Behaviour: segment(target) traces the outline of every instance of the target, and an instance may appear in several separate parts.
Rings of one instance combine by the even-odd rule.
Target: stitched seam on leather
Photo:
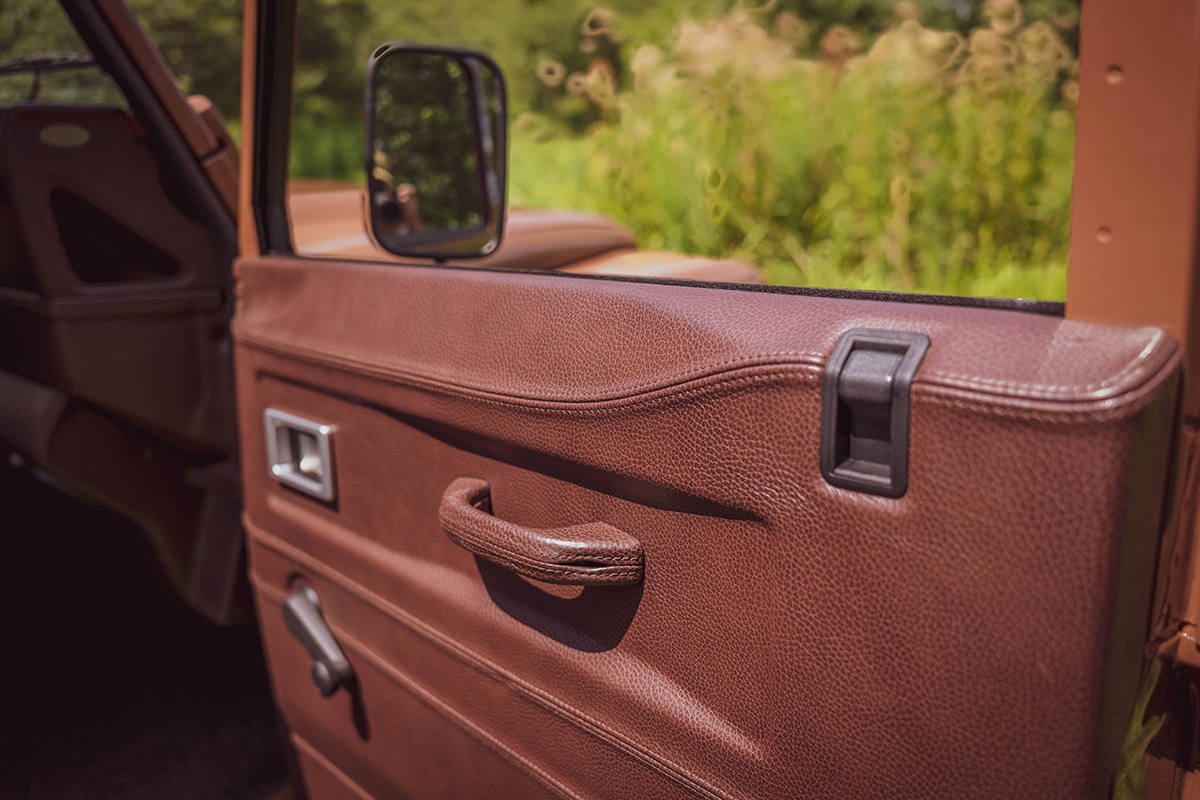
[[[720,800],[736,800],[733,796],[715,787],[685,768],[637,743],[572,706],[510,673],[449,636],[425,624],[361,584],[257,526],[244,513],[243,521],[248,535],[260,544],[293,560],[359,598],[387,616],[397,621],[449,654],[475,669],[509,685],[547,710],[575,725],[589,731],[618,750],[653,768],[686,789]]]
[[[586,571],[580,568],[556,568],[537,565],[522,564],[523,567],[531,572],[549,576],[555,576],[579,578],[592,577],[598,581],[603,578],[634,577],[641,575],[639,570],[623,570],[608,568],[598,568],[592,571]],[[502,559],[489,559],[502,566],[518,565],[518,562]]]
[[[685,788],[723,800],[735,800],[732,796],[714,787],[684,768],[636,743],[561,700],[518,678],[450,637],[423,623],[361,584],[258,528],[247,517],[245,521],[247,531],[260,543],[304,565],[410,629],[464,663],[512,687],[552,713],[591,732],[618,749],[653,768]]]
[[[629,569],[622,566],[609,566],[593,568],[549,565],[544,563],[513,557],[506,553],[482,552],[466,546],[469,551],[503,566],[549,576],[569,576],[577,578],[630,577],[640,576],[643,572],[639,569]]]
[[[677,398],[705,389],[736,383],[744,378],[729,377],[747,369],[765,370],[754,377],[798,375],[810,378],[823,376],[824,366],[800,362],[768,362],[744,365],[721,373],[700,376],[678,384],[657,388],[642,395],[600,400],[574,400],[534,399],[522,396],[506,396],[458,386],[428,382],[347,363],[327,363],[322,360],[266,347],[261,349],[288,360],[294,359],[326,368],[351,372],[369,378],[382,380],[503,407],[575,414],[637,408],[664,398]],[[945,388],[979,391],[988,395],[988,399],[980,399],[981,407],[998,408],[1005,404],[1005,400],[1020,402],[1016,390],[998,394],[993,386],[961,386],[953,382],[939,383],[937,373],[918,373],[913,383],[914,390]],[[1103,398],[1083,396],[1072,398],[1059,395],[1042,397],[1027,393],[1026,398],[1058,403],[1104,403],[1121,402],[1121,394],[1134,391],[1145,383],[1146,377],[1137,382]],[[1153,365],[1161,370],[1162,363],[1169,363],[1177,351],[1173,350],[1164,361]],[[1110,409],[1106,408],[1095,411],[1099,416]],[[701,385],[683,388],[686,384],[697,382]],[[568,406],[596,406],[592,408],[573,408]],[[1151,373],[1148,363],[1145,372]]]
[[[632,577],[640,575],[640,571],[634,570],[624,570],[600,568],[590,572],[580,569],[558,568],[524,565],[529,571],[550,576],[572,577],[576,578],[593,577],[597,579],[605,578]],[[502,566],[515,563],[510,561],[499,560],[495,561]]]
[[[452,707],[438,699],[414,678],[397,669],[378,654],[340,626],[326,620],[327,626],[335,633],[339,643],[353,650],[370,662],[395,684],[477,740],[491,748],[505,760],[527,773],[539,783],[557,795],[572,800],[583,800],[581,796],[573,792],[536,764],[524,758]],[[287,595],[279,591],[255,574],[252,578],[255,588],[282,605]]]
[[[614,393],[571,396],[563,394],[551,396],[502,392],[489,385],[460,382],[445,374],[385,369],[358,360],[275,342],[267,338],[252,334],[241,333],[237,339],[242,344],[282,356],[340,369],[347,369],[364,374],[397,380],[407,383],[440,385],[452,390],[473,392],[516,400],[526,400],[535,402],[592,403],[618,401],[712,377],[717,377],[744,367],[797,365],[823,368],[825,357],[816,353],[797,351],[785,351],[741,357],[711,364],[693,371],[622,387]]]
[[[467,527],[443,518],[441,524],[465,543],[489,552],[501,551],[497,555],[511,556],[514,560],[539,568],[547,568],[560,567],[578,569],[590,569],[570,562],[544,560],[528,556],[512,548],[505,543],[492,540],[484,541],[477,536]],[[578,551],[571,554],[572,558],[585,558],[602,562],[607,566],[631,566],[643,563],[643,558],[639,556],[617,556],[586,551]]]
[[[498,548],[483,547],[476,544],[477,549],[470,547],[464,547],[486,559],[546,574],[575,576],[579,577],[624,576],[638,576],[643,572],[632,564],[605,565],[597,566],[585,566],[565,564],[553,564],[529,559],[503,551],[497,552]]]
[[[1166,337],[1161,331],[1156,331],[1150,341],[1133,361],[1127,364],[1116,374],[1097,382],[1064,386],[1056,386],[1008,380],[983,378],[959,373],[939,371],[931,372],[925,378],[926,382],[979,389],[1003,389],[1011,393],[1035,397],[1065,395],[1079,395],[1081,399],[1091,399],[1090,395],[1099,390],[1115,386],[1136,373],[1156,371],[1164,358],[1163,351],[1168,350],[1165,357],[1169,358],[1171,349],[1160,347]],[[1159,363],[1154,363],[1154,356],[1159,356]],[[1135,386],[1143,381],[1131,381]]]
[[[356,797],[368,800],[376,800],[373,796],[364,789],[326,756],[318,750],[302,736],[292,731],[289,737],[299,750],[306,752],[311,758],[319,763],[327,772],[331,772],[354,792]]]
[[[1027,409],[997,402],[992,395],[976,399],[947,397],[939,393],[940,386],[914,383],[914,401],[955,407],[961,410],[1024,420],[1070,424],[1106,422],[1127,417],[1137,413],[1151,401],[1153,393],[1144,394],[1131,400],[1079,401],[1083,405],[1104,405],[1098,408]],[[669,394],[658,394],[632,402],[593,408],[562,408],[544,405],[531,406],[483,397],[465,396],[468,401],[510,410],[577,416],[592,416],[630,412],[681,401],[695,395],[712,394],[750,384],[768,382],[782,377],[818,380],[822,374],[807,368],[772,371],[707,383]],[[465,395],[452,391],[422,387],[412,387],[419,390],[433,391],[444,396],[463,399]],[[1160,373],[1167,373],[1176,367],[1170,359]],[[1067,406],[1061,400],[1058,405]]]
[[[466,544],[459,544],[471,552],[499,564],[548,576],[569,576],[577,578],[595,578],[636,577],[642,574],[641,569],[628,569],[621,565],[594,567],[585,567],[566,565],[556,565],[529,559],[498,547],[480,545],[477,540],[464,538]]]
[[[546,405],[530,406],[481,397],[470,397],[471,401],[508,408],[569,415],[597,415],[635,410],[648,406],[657,406],[687,398],[692,395],[717,392],[721,390],[746,384],[767,382],[782,377],[796,377],[819,380],[822,374],[800,369],[778,369],[709,382],[670,393],[655,393],[651,396],[625,403],[594,408],[563,408]],[[1031,410],[1030,413],[1046,414],[1046,419],[1062,421],[1093,421],[1106,420],[1136,412],[1147,402],[1145,394],[1129,398],[1080,399],[1068,402],[1061,399],[1046,399],[1041,402],[1058,404],[1062,409]],[[976,403],[975,410],[1000,415],[1020,415],[1027,412],[1021,406],[1003,402],[1004,396],[989,394],[974,401],[963,398],[963,404]],[[939,388],[954,389],[958,387],[940,387],[926,383],[914,382],[914,392],[925,398],[937,397]],[[1171,359],[1156,374],[1164,374],[1175,368]],[[1081,410],[1069,406],[1085,406]],[[1015,398],[1008,398],[1014,402],[1020,402]]]
[[[643,559],[642,555],[620,555],[589,549],[573,549],[562,554],[566,561],[550,560],[557,556],[548,556],[543,559],[534,558],[535,562],[553,565],[570,565],[572,561],[585,558],[616,565],[642,563]],[[438,515],[443,526],[452,529],[454,533],[463,539],[489,549],[500,549],[519,558],[531,558],[526,554],[514,549],[505,542],[492,540],[486,541],[479,538],[468,523],[464,523]]]
[[[470,397],[470,401],[515,410],[582,416],[592,416],[632,411],[669,404],[700,394],[714,394],[727,389],[736,389],[750,384],[770,382],[781,377],[796,377],[819,380],[821,374],[797,370],[775,370],[708,383],[667,394],[661,394],[627,403],[596,408],[563,408],[548,406],[530,406],[481,397]],[[1034,411],[1045,415],[1045,419],[1068,422],[1077,421],[1101,421],[1130,414],[1139,409],[1145,398],[1138,398],[1127,404],[1110,398],[1103,401],[1076,401],[1081,405],[1105,403],[1103,408],[1086,410],[1073,409]],[[1018,416],[1027,413],[1018,406],[1003,403],[991,395],[976,401],[962,400],[963,407],[997,415]],[[914,384],[914,390],[919,392],[922,399],[938,397],[936,386]]]
[[[749,380],[758,381],[783,377],[812,381],[819,380],[824,370],[813,365],[762,365],[741,370],[752,369],[761,370],[744,377],[727,377],[739,373],[734,371],[701,379],[693,386],[680,385],[655,390],[638,397],[593,402],[527,401],[521,402],[522,398],[504,398],[442,385],[410,382],[375,373],[368,370],[358,370],[345,366],[316,364],[320,367],[341,371],[356,372],[362,377],[438,394],[447,397],[521,411],[574,414],[600,414],[631,409],[663,401],[669,401],[695,393],[721,389],[731,384],[735,385]],[[288,381],[294,380],[276,371],[269,371],[272,375]],[[286,360],[294,357],[282,355]],[[572,406],[591,406],[582,408]]]
[[[1155,394],[1151,393],[1133,404],[1095,411],[1060,411],[1003,407],[980,400],[960,399],[944,396],[930,392],[922,394],[921,401],[934,405],[953,408],[974,413],[982,413],[1012,419],[1035,422],[1069,424],[1092,423],[1100,423],[1123,420],[1143,410],[1154,399]]]
[[[506,760],[525,771],[546,788],[560,797],[582,800],[581,796],[572,791],[532,761],[522,756],[448,705],[439,701],[432,693],[425,689],[414,679],[403,674],[381,656],[337,625],[332,625],[333,629],[339,637],[361,656],[370,661],[395,683],[402,685],[409,682],[408,690],[413,694],[458,724],[463,729],[485,744],[489,746]]]
[[[1112,422],[1126,419],[1142,411],[1157,397],[1162,386],[1178,372],[1181,353],[1175,348],[1154,373],[1145,378],[1137,390],[1130,392],[1119,402],[1114,399],[1077,403],[1073,409],[1060,401],[1055,409],[1003,406],[984,398],[963,397],[955,394],[958,390],[947,387],[921,386],[918,391],[922,402],[1013,419],[1068,424]]]

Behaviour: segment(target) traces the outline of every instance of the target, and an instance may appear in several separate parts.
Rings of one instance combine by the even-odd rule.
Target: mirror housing
[[[504,223],[507,161],[505,88],[500,68],[485,54],[465,49],[392,42],[377,48],[369,60],[366,79],[367,191],[371,234],[379,245],[396,255],[444,260],[483,257],[495,251],[501,241]]]

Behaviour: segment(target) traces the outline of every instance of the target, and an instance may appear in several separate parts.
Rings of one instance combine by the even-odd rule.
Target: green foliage
[[[299,25],[295,79],[295,112],[297,116],[324,119],[361,117],[363,112],[363,84],[367,57],[377,43],[372,24],[374,9],[369,0],[299,0]]]
[[[1073,109],[1058,96],[1075,65],[1072,54],[1048,23],[977,30],[969,37],[924,28],[911,19],[879,37],[867,55],[842,62],[797,57],[794,43],[768,32],[750,11],[735,12],[682,26],[670,55],[650,46],[636,49],[630,61],[635,87],[610,95],[600,81],[586,83],[584,93],[595,105],[612,107],[612,117],[581,137],[563,138],[552,121],[527,114],[515,122],[511,181],[513,202],[534,207],[588,208],[629,224],[643,246],[758,262],[772,283],[900,289],[961,294],[1013,294],[1054,299],[1064,296],[1073,139]]]
[[[442,55],[393,50],[377,61],[376,82],[377,114],[374,127],[374,156],[372,191],[395,192],[402,202],[404,233],[453,230],[462,225],[481,225],[484,205],[473,136],[472,111],[467,71],[459,61]]]
[[[4,21],[0,28],[0,61],[8,61],[16,58],[44,52],[61,51],[87,52],[59,5],[45,0],[0,0],[0,20]]]
[[[88,49],[77,34],[60,6],[44,0],[0,0],[0,19],[5,23],[0,28],[0,64],[41,54],[60,52],[87,54]],[[97,66],[74,69],[36,73],[32,70],[0,76],[0,103],[24,102],[34,97],[47,102],[124,104],[124,99],[113,83]]]
[[[1145,795],[1146,769],[1142,761],[1150,744],[1165,723],[1165,715],[1159,715],[1146,720],[1145,716],[1162,674],[1163,662],[1155,659],[1148,662],[1144,667],[1138,694],[1119,756],[1119,765],[1112,796],[1114,800],[1142,800]]]
[[[492,53],[508,76],[513,124],[509,194],[519,205],[595,209],[631,226],[643,246],[753,261],[771,282],[1061,298],[1064,294],[1073,138],[1073,73],[1079,0],[782,0],[750,9],[746,0],[700,0],[687,4],[617,0],[598,10],[591,0],[406,0],[302,0],[291,163],[294,176],[363,180],[362,82],[367,55],[382,41],[401,40],[466,45]],[[241,0],[130,0],[188,91],[210,96],[235,125],[239,108]],[[55,4],[39,0],[0,0],[0,58],[82,47]]]
[[[361,48],[364,61],[372,46],[386,40],[400,40],[466,46],[485,51],[499,63],[507,78],[514,111],[525,111],[537,103],[540,85],[535,73],[538,63],[548,59],[568,60],[582,69],[597,54],[580,52],[581,29],[596,7],[596,0],[489,0],[410,0],[402,4],[376,2],[374,6],[370,41]],[[728,0],[706,0],[686,7],[673,3],[615,0],[607,4],[624,25],[636,29],[639,42],[666,42],[672,27],[691,13],[700,13],[708,8],[717,9],[728,4]],[[608,58],[621,58],[615,48],[605,50]]]
[[[227,118],[239,115],[241,64],[242,0],[206,0],[202,4],[185,0],[127,0],[142,24],[172,67],[186,93],[207,95]]]
[[[292,137],[290,152],[290,174],[295,177],[344,180],[366,185],[363,165],[365,149],[365,138],[362,121],[356,117],[351,119],[337,118],[327,120],[311,117],[298,117],[293,120]]]
[[[227,117],[234,118],[240,111],[240,64],[242,41],[242,0],[207,0],[201,4],[190,0],[129,0],[131,6],[176,73],[185,91],[208,96]],[[362,44],[368,38],[372,12],[370,0],[299,0],[299,11],[302,21],[298,42],[298,65],[295,78],[297,115],[318,119],[362,113],[362,78],[366,55]]]

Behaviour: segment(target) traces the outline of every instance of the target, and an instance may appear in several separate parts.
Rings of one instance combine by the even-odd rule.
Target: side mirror
[[[379,47],[369,61],[367,73],[367,184],[372,233],[379,244],[393,254],[440,259],[482,257],[494,251],[500,243],[504,222],[506,179],[506,97],[502,74],[496,63],[484,54],[463,49],[393,43]]]

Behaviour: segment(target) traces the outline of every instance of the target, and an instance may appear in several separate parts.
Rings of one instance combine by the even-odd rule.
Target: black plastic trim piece
[[[910,392],[913,377],[930,344],[928,337],[921,333],[868,329],[851,329],[841,335],[827,363],[823,379],[820,460],[821,473],[831,485],[892,498],[902,497],[908,486],[908,463]],[[857,353],[865,354],[858,366],[848,370],[851,359]],[[860,448],[868,452],[867,458],[859,457],[854,451]],[[888,421],[881,426],[879,419],[886,415]],[[885,428],[887,439],[878,438]]]
[[[539,270],[453,265],[457,269],[479,269],[512,273],[544,275],[549,274],[566,279],[599,280],[705,288],[834,299],[973,308],[1020,312],[1060,318],[1065,316],[1065,302],[1015,298],[968,296],[865,289],[845,289],[821,287],[705,281],[701,280],[620,275],[586,274]]]
[[[260,0],[257,7],[257,58],[255,66],[253,143],[243,143],[253,148],[252,202],[261,253],[292,254],[293,249],[286,207],[286,186],[288,175],[293,94],[293,71],[298,31],[296,0]]]

